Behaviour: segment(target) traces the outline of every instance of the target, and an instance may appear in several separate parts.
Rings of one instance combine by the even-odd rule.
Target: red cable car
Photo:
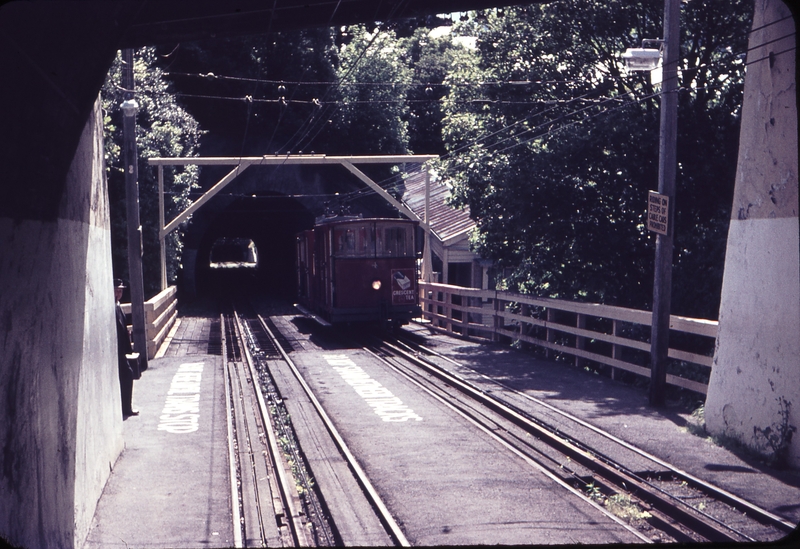
[[[334,217],[319,221],[315,227],[297,235],[297,265],[299,309],[323,323],[334,324],[362,322],[379,322],[386,327],[403,325],[421,314],[417,284],[416,221],[400,219],[369,219],[349,217]]]

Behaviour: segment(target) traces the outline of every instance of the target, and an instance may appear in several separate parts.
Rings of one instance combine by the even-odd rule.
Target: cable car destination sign
[[[664,235],[668,235],[669,215],[669,197],[654,191],[649,191],[648,200],[647,225],[648,230]]]

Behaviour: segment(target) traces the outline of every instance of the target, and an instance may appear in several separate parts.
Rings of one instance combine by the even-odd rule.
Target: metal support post
[[[164,189],[164,166],[158,165],[158,184],[159,206],[159,239],[160,261],[160,272],[161,276],[160,289],[162,291],[166,290],[167,284],[166,253],[166,233],[164,232],[165,220]]]
[[[139,211],[138,170],[138,160],[135,134],[136,106],[134,95],[133,49],[126,49],[122,51],[124,99],[123,106],[123,130],[125,173],[129,277],[134,350],[139,353],[141,369],[147,368],[147,348],[144,311],[143,269],[142,262],[143,247]]]
[[[431,244],[432,242],[430,226],[431,222],[430,217],[430,172],[427,166],[424,168],[425,172],[425,202],[424,219],[425,225],[429,228],[425,232],[425,245],[423,261],[424,270],[423,268],[424,275],[423,278],[425,282],[432,282],[432,255]]]
[[[677,161],[676,157],[677,137],[677,100],[679,51],[680,43],[680,0],[665,0],[664,9],[664,50],[662,87],[660,113],[660,137],[658,193],[668,196],[670,205],[667,235],[657,234],[656,242],[653,303],[651,335],[651,380],[649,394],[650,405],[663,406],[665,398],[666,372],[668,361],[673,243],[675,219],[675,196]]]

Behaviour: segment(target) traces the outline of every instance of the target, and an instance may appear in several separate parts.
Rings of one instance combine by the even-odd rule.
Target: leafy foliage
[[[335,47],[330,29],[308,29],[296,32],[282,32],[201,42],[182,43],[175,47],[163,48],[163,55],[159,63],[189,109],[209,133],[202,141],[203,154],[228,156],[296,153],[300,151],[325,150],[319,143],[328,139],[327,117],[323,118],[318,102],[336,100],[336,93],[330,86],[336,79],[334,72]]]
[[[138,110],[136,132],[138,155],[140,221],[143,228],[143,274],[146,299],[160,290],[160,258],[158,244],[158,186],[156,169],[147,164],[147,158],[163,156],[195,156],[202,131],[192,116],[179,105],[161,70],[156,67],[156,54],[154,48],[141,48],[134,53],[134,77]],[[120,86],[122,61],[119,55],[111,67],[101,93],[104,112],[105,140],[105,157],[108,180],[111,216],[112,255],[113,269],[116,277],[128,280],[126,198],[124,173],[122,169],[122,115],[119,107],[123,99],[123,91]],[[196,186],[199,170],[195,165],[179,169],[165,169],[164,185],[166,218],[170,219],[190,205],[189,192]],[[175,283],[182,249],[180,229],[170,233],[166,240],[167,270],[168,283]]]
[[[644,228],[647,190],[657,187],[659,109],[657,90],[644,76],[626,76],[618,55],[627,47],[638,47],[642,39],[659,37],[663,1],[606,2],[571,0],[494,10],[475,15],[470,31],[478,37],[473,59],[450,72],[448,82],[485,82],[482,86],[453,86],[445,101],[444,138],[450,153],[444,165],[445,175],[454,190],[454,204],[468,205],[478,224],[473,246],[485,257],[493,258],[506,275],[499,283],[512,289],[544,295],[648,308],[652,298],[652,237]],[[725,4],[690,2],[684,6],[682,45],[676,247],[673,312],[714,318],[717,313],[725,242],[735,173],[743,65],[732,53],[745,51],[750,5],[744,1]]]
[[[405,39],[404,48],[407,52],[407,60],[413,73],[413,85],[409,86],[407,95],[408,107],[407,113],[410,151],[422,154],[446,154],[446,149],[442,136],[444,114],[441,101],[447,96],[449,87],[444,83],[453,68],[460,66],[465,57],[465,49],[454,42],[449,32],[436,34],[436,30],[421,26],[409,37]]]
[[[405,120],[408,108],[405,99],[412,73],[403,59],[405,55],[393,31],[369,31],[362,25],[347,27],[340,39],[337,73],[342,103],[335,115],[334,126],[339,139],[330,145],[344,154],[345,150],[357,151],[361,154],[403,154],[407,152],[408,136],[407,124]]]

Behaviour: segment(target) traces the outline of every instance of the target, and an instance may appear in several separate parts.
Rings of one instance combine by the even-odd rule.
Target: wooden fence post
[[[497,342],[501,339],[497,331],[503,328],[503,318],[499,314],[499,304],[500,302],[498,293],[496,290],[493,306],[494,311],[493,316],[493,324],[492,341]]]
[[[442,315],[445,310],[442,304],[445,295],[442,291],[437,291],[436,296],[437,296],[436,301],[436,306],[437,314]],[[437,318],[436,327],[442,327],[443,323],[442,320]]]
[[[578,313],[576,321],[576,327],[583,330],[586,326],[586,316],[582,314]],[[586,338],[582,336],[576,336],[576,349],[584,350],[585,348]],[[575,365],[582,368],[585,363],[585,359],[576,355],[575,358]]]
[[[530,314],[530,305],[523,303],[521,307],[521,312],[522,316],[528,317]],[[525,322],[519,322],[519,340],[521,340],[521,336],[524,335],[525,326]]]
[[[446,329],[448,333],[453,333],[453,325],[452,320],[453,316],[452,299],[453,294],[450,292],[445,292],[446,314]]]
[[[623,348],[621,345],[614,343],[612,347],[612,358],[619,360],[622,360],[622,354]],[[621,330],[621,322],[615,319],[611,322],[613,322],[613,335],[619,337]],[[617,369],[612,366],[611,369],[611,379],[614,380],[616,379],[616,373]]]
[[[556,334],[554,330],[550,328],[550,324],[554,323],[555,315],[555,310],[549,306],[547,309],[547,315],[546,317],[547,321],[546,336],[547,342],[552,343],[555,341]],[[548,347],[546,351],[546,359],[552,359],[554,355],[555,351]]]

